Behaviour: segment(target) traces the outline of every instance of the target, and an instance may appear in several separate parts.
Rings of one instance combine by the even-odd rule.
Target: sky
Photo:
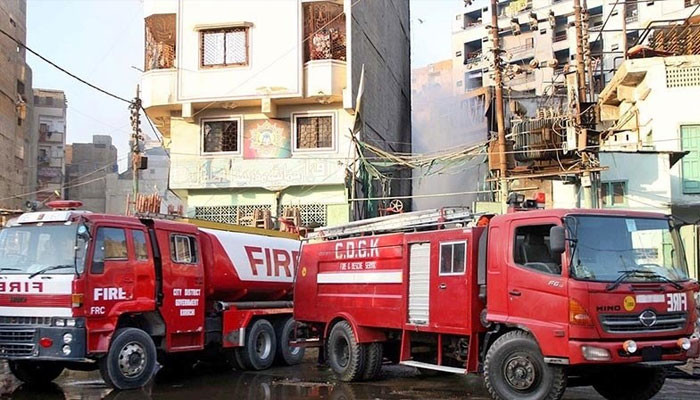
[[[101,88],[125,98],[130,99],[134,97],[141,72],[135,68],[143,68],[144,29],[143,24],[143,3],[139,0],[27,0],[27,46],[64,68]],[[28,53],[27,60],[33,72],[33,84],[35,88],[56,89],[65,91],[68,105],[67,116],[67,142],[91,142],[93,134],[107,134],[113,136],[113,143],[119,149],[120,165],[124,169],[130,131],[128,105],[89,88]],[[412,67],[417,67],[451,57],[450,40],[452,24],[456,12],[463,4],[463,0],[411,0]],[[144,132],[149,132],[146,121],[142,120]]]

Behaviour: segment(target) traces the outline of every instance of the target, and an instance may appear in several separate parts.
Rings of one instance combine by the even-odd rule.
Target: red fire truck
[[[676,223],[662,214],[617,210],[543,209],[521,196],[513,196],[509,214],[479,217],[457,208],[394,215],[320,230],[316,238],[303,244],[295,287],[294,317],[305,327],[295,344],[324,347],[326,361],[341,381],[374,379],[385,360],[423,369],[457,373],[483,373],[488,390],[494,399],[559,399],[568,385],[591,385],[607,399],[647,399],[655,395],[664,383],[666,365],[680,364],[699,354],[698,338],[693,335],[697,313],[694,298],[699,283],[690,281]]]
[[[181,361],[210,356],[242,369],[264,370],[276,360],[291,365],[302,361],[303,348],[289,347],[289,336],[293,329],[291,294],[299,246],[298,236],[280,232],[197,221],[128,217],[76,210],[80,202],[60,201],[48,204],[54,211],[25,213],[9,223],[0,233],[0,358],[8,360],[11,371],[20,380],[33,383],[52,381],[65,369],[99,369],[104,380],[117,389],[129,389],[145,385],[158,370],[158,362],[167,366]]]

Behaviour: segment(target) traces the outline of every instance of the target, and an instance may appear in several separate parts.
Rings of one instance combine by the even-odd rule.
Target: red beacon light
[[[57,211],[62,210],[74,210],[83,206],[83,204],[81,201],[73,200],[57,200],[46,203],[46,206],[52,209]]]

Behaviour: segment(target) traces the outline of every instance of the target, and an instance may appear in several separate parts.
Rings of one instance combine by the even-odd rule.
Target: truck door
[[[201,250],[197,236],[191,233],[171,232],[160,230],[158,234],[159,247],[161,252],[163,283],[163,300],[161,308],[162,314],[166,321],[167,346],[170,351],[202,349],[203,345],[204,333],[204,277]]]
[[[468,298],[467,278],[466,271],[469,242],[465,239],[453,240],[436,243],[437,262],[433,262],[433,271],[431,275],[431,290],[432,294],[431,305],[431,323],[435,328],[446,327],[467,328],[470,315],[468,308],[469,303]]]
[[[504,255],[508,269],[508,322],[521,324],[529,329],[540,339],[546,339],[547,343],[565,351],[568,322],[568,308],[567,281],[562,275],[562,256],[552,256],[549,246],[549,230],[561,222],[556,218],[523,221],[514,221],[509,229],[511,242],[509,253]]]
[[[122,312],[144,311],[139,303],[139,294],[135,293],[136,275],[135,277],[133,246],[128,242],[127,229],[121,227],[105,226],[99,226],[96,231],[93,246],[85,299],[86,313],[88,320],[97,323],[102,322],[106,323],[113,322]]]

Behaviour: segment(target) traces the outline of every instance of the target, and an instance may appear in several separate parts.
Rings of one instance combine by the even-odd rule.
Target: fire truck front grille
[[[29,317],[7,316],[0,316],[0,325],[50,325],[51,321],[51,317]]]
[[[633,333],[656,332],[662,332],[680,330],[686,327],[687,317],[686,312],[679,312],[663,314],[655,314],[652,316],[645,311],[639,314],[617,314],[601,315],[601,323],[605,331],[609,333]]]
[[[0,356],[27,356],[31,355],[34,349],[34,343],[35,329],[0,329]]]

